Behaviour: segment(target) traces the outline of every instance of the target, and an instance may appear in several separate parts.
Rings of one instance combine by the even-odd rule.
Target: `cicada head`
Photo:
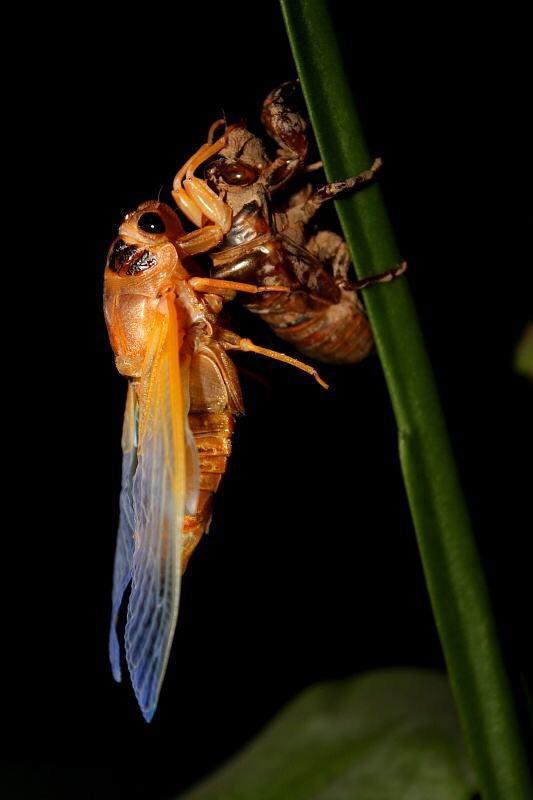
[[[127,214],[119,229],[119,235],[110,248],[106,267],[114,273],[123,277],[131,277],[173,260],[173,242],[184,234],[180,221],[174,212],[165,204],[153,201],[141,204],[134,212]]]
[[[104,288],[104,311],[111,343],[115,354],[117,368],[121,373],[130,377],[138,377],[140,373],[150,335],[157,320],[158,309],[162,295],[174,286],[176,281],[186,276],[186,272],[179,261],[175,242],[185,234],[177,215],[163,203],[154,201],[141,204],[137,210],[127,215],[119,228],[119,235],[110,248],[105,271]]]

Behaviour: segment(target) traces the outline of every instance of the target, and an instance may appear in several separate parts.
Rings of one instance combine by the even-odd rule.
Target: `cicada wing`
[[[122,464],[122,481],[120,497],[120,516],[115,555],[112,598],[112,614],[109,645],[109,653],[113,675],[116,681],[121,681],[120,648],[116,629],[119,611],[124,593],[131,579],[131,575],[133,555],[134,514],[133,509],[133,480],[137,465],[137,405],[135,391],[130,383],[128,390],[124,420],[122,438],[123,459]]]
[[[189,440],[186,403],[181,378],[178,326],[173,297],[167,296],[167,315],[162,315],[147,352],[143,374],[138,390],[139,414],[137,465],[132,488],[134,520],[134,549],[132,561],[132,585],[128,608],[125,637],[127,661],[134,690],[143,715],[149,721],[154,713],[167,664],[177,618],[181,577],[182,525],[187,508],[187,493],[192,497],[195,491],[186,475],[196,474],[197,452],[186,445]]]

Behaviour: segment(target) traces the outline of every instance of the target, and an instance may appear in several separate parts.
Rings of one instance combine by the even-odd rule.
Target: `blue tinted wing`
[[[109,653],[113,675],[116,681],[121,681],[120,648],[116,629],[119,611],[124,593],[131,579],[131,575],[134,545],[133,488],[133,479],[137,464],[137,414],[135,392],[133,385],[129,384],[124,419],[122,438],[123,459],[122,464],[122,483],[120,497],[120,516],[115,555],[112,597],[112,615],[109,642]]]
[[[126,627],[126,657],[135,693],[144,716],[149,721],[154,713],[167,664],[177,619],[181,578],[181,534],[186,504],[188,466],[186,462],[187,417],[181,381],[177,323],[173,297],[167,295],[167,314],[163,315],[148,349],[139,390],[139,429],[138,462],[133,484],[133,504],[135,523],[132,580]]]

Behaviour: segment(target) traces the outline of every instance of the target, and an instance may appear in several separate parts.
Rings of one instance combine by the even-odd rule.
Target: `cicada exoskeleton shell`
[[[371,328],[357,290],[374,283],[387,281],[404,273],[405,264],[362,283],[349,279],[350,257],[347,245],[337,233],[330,231],[310,231],[309,224],[323,203],[350,191],[362,188],[372,181],[381,162],[377,159],[370,169],[353,178],[313,190],[309,182],[290,195],[278,196],[279,190],[287,187],[291,180],[319,167],[321,163],[306,166],[308,150],[307,123],[294,105],[297,88],[295,83],[285,83],[269,95],[264,102],[261,118],[268,135],[279,145],[272,159],[263,141],[240,124],[227,127],[224,147],[217,152],[216,159],[207,166],[205,177],[208,186],[233,209],[232,223],[212,256],[212,277],[230,281],[246,281],[261,286],[282,286],[290,290],[285,294],[243,297],[242,302],[251,311],[261,316],[280,337],[308,356],[319,361],[342,364],[355,363],[363,359],[374,348]]]

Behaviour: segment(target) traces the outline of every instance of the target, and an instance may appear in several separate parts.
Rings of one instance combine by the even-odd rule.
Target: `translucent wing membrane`
[[[181,534],[188,496],[192,499],[198,489],[188,476],[197,475],[197,453],[187,446],[190,435],[187,422],[187,408],[180,374],[179,341],[173,297],[167,297],[168,315],[161,315],[160,323],[149,344],[138,392],[138,434],[137,463],[133,481],[127,483],[131,492],[131,507],[124,498],[125,508],[133,511],[133,551],[131,555],[131,586],[125,636],[127,661],[134,690],[144,716],[149,722],[155,710],[169,655],[177,618],[181,575]],[[115,672],[114,655],[119,649],[112,632],[111,660]],[[123,593],[122,584],[115,583],[116,598]],[[115,580],[125,579],[116,567]]]
[[[116,628],[119,611],[124,593],[131,579],[131,573],[133,554],[134,515],[132,501],[133,479],[137,465],[137,403],[133,387],[130,383],[128,388],[122,438],[123,461],[122,466],[122,483],[120,497],[120,514],[114,565],[112,604],[112,615],[109,646],[109,651],[112,670],[115,680],[121,682],[120,650]]]

